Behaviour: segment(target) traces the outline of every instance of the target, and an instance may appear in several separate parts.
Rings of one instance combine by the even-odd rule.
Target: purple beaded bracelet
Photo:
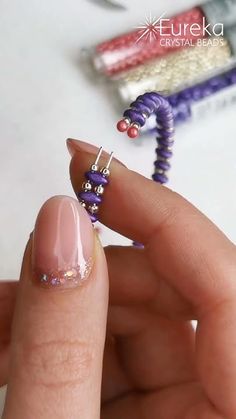
[[[144,126],[146,121],[152,114],[156,114],[157,130],[157,140],[158,146],[156,149],[157,158],[155,162],[155,172],[153,175],[153,180],[162,184],[167,183],[168,179],[166,174],[170,167],[169,159],[172,157],[172,148],[174,141],[174,119],[171,106],[167,100],[157,93],[153,92],[139,96],[124,113],[124,118],[117,125],[118,130],[122,132],[127,131],[130,138],[134,138],[138,136],[140,128]],[[93,224],[98,220],[97,212],[102,201],[102,196],[105,186],[109,183],[108,178],[110,174],[109,168],[113,157],[113,153],[111,153],[106,166],[99,169],[98,163],[102,153],[102,147],[101,147],[94,163],[89,170],[85,174],[86,181],[82,184],[82,189],[77,195],[78,199],[81,204],[87,211]]]
[[[167,172],[170,170],[170,160],[173,154],[172,149],[174,142],[174,135],[175,131],[173,110],[168,100],[156,92],[149,92],[151,93],[146,93],[138,97],[123,114],[124,118],[117,123],[117,129],[121,132],[126,132],[130,138],[135,138],[139,135],[139,130],[144,126],[147,120],[152,114],[156,114],[156,122],[157,126],[155,132],[157,135],[156,139],[157,143],[156,153],[157,157],[154,163],[155,171],[152,177],[154,181],[163,184],[168,182]]]

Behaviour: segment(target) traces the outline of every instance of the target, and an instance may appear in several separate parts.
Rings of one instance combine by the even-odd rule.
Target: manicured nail
[[[82,207],[75,199],[64,196],[57,196],[48,200],[41,209],[37,218],[33,238],[32,262],[35,281],[45,287],[70,288],[80,285],[89,277],[92,267],[93,261],[94,233],[92,225],[86,212]]]
[[[68,150],[72,158],[76,152],[83,151],[93,155],[97,155],[98,153],[99,148],[89,143],[84,142],[84,141],[72,139],[67,139],[66,143],[67,145]],[[118,163],[124,167],[126,167],[121,161],[114,157],[113,156],[113,161],[117,162]],[[103,151],[103,155],[105,159],[106,158],[110,155],[107,152]]]
[[[83,150],[84,151],[92,154],[96,154],[98,149],[97,147],[89,143],[87,143],[83,141],[72,139],[67,139],[66,143],[67,145],[68,150],[72,158],[76,152],[79,151]]]

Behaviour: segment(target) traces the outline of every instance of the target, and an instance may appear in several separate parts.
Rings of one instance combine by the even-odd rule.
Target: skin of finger
[[[108,317],[108,330],[116,330],[117,334],[113,333],[116,339],[121,367],[125,372],[129,382],[133,383],[133,388],[144,391],[148,391],[167,386],[196,379],[195,362],[195,335],[192,326],[189,322],[178,321],[174,322],[160,316],[148,316],[144,309],[130,307],[126,308],[122,307],[110,307]],[[123,326],[128,332],[126,336],[119,335],[119,327],[120,323],[127,323]]]
[[[122,367],[118,356],[116,339],[108,333],[106,341],[105,348],[103,366],[102,392],[102,403],[110,401],[118,397],[124,396],[124,395],[132,390],[132,387],[128,380],[124,370]]]
[[[205,396],[199,383],[192,382],[192,383],[178,385],[154,392],[151,392],[145,395],[135,393],[131,393],[124,397],[104,405],[102,411],[101,419],[147,419],[151,418],[166,419],[226,419],[226,417],[221,415],[209,401]]]
[[[156,314],[154,315],[149,311],[147,305],[141,305],[123,306],[113,305],[109,307],[108,312],[107,329],[109,333],[116,337],[124,338],[128,338],[135,335],[139,334],[144,331],[148,324],[156,318]]]
[[[133,240],[146,244],[154,270],[172,284],[188,301],[197,306],[203,305],[203,309],[230,294],[236,292],[235,276],[236,272],[236,255],[234,246],[216,226],[212,223],[200,212],[182,197],[170,190],[128,169],[114,160],[111,166],[110,186],[105,189],[104,200],[99,213],[101,222],[116,231]],[[94,155],[81,151],[77,151],[71,161],[70,168],[71,179],[74,190],[78,192],[84,179],[84,173],[94,160]],[[102,157],[101,164],[105,164],[107,157]]]
[[[110,282],[110,305],[123,305],[127,306],[131,305],[146,304],[150,311],[172,319],[195,319],[197,315],[193,313],[193,306],[187,300],[182,297],[180,293],[163,278],[157,275],[150,263],[146,250],[133,247],[123,246],[107,246],[105,251],[108,267]]]
[[[196,354],[199,367],[199,375],[203,382],[208,396],[223,413],[227,419],[234,419],[236,415],[235,390],[236,360],[236,354],[235,350],[236,346],[235,321],[236,317],[236,305],[234,297],[217,305],[199,320],[196,338]]]
[[[0,341],[1,345],[8,344],[10,339],[11,328],[11,324],[13,316],[15,305],[16,297],[18,286],[18,281],[1,281],[0,284]]]
[[[11,333],[11,329],[12,321],[15,305],[16,297],[18,286],[18,281],[1,281],[0,284],[0,385],[2,386],[6,384],[8,379],[9,359],[9,350]]]
[[[112,168],[111,183],[105,194],[101,214],[101,221],[118,232],[145,244],[149,253],[150,260],[159,275],[165,277],[168,282],[175,286],[184,297],[197,307],[199,319],[206,312],[214,311],[214,306],[222,304],[229,299],[236,302],[236,258],[235,247],[209,220],[182,198],[168,189],[156,184],[129,170],[113,161]],[[221,363],[227,366],[227,379],[225,380],[226,374],[222,374],[220,381],[209,378],[211,371],[203,368],[211,359],[211,351],[203,350],[204,357],[199,357],[201,376],[213,403],[217,405],[220,387],[224,404],[220,406],[223,412],[236,411],[236,400],[229,399],[228,384],[234,389],[236,385],[236,364],[231,353],[232,347],[227,351],[223,350],[228,341],[236,337],[236,317],[232,317],[226,306],[225,317],[229,316],[224,333],[225,340],[221,339],[222,331],[217,331],[217,322],[210,326],[215,330],[215,337],[222,342],[222,346],[218,344],[214,360],[216,370]],[[75,191],[79,188],[85,170],[94,159],[93,155],[82,152],[77,152],[71,162],[71,178]],[[211,341],[209,337],[213,332],[205,328],[198,341],[199,348],[204,341],[204,347],[211,348]],[[233,322],[233,327],[229,327],[229,322]]]
[[[105,256],[101,247],[96,239],[94,267],[90,277],[85,284],[72,290],[58,291],[50,291],[34,285],[31,280],[31,242],[27,247],[24,259],[12,335],[10,374],[6,401],[3,418],[9,419],[14,417],[18,419],[39,418],[49,419],[56,417],[60,419],[82,417],[86,419],[98,419],[100,415],[100,397],[102,370],[102,362],[104,346],[108,298],[108,277]]]

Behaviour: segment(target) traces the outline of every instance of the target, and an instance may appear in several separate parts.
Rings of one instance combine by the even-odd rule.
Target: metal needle
[[[91,1],[94,3],[98,4],[98,5],[110,7],[122,10],[126,10],[128,8],[123,4],[123,0],[90,0]]]

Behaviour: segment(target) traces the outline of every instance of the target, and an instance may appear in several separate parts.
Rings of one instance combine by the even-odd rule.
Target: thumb
[[[75,199],[57,196],[52,198],[45,203],[39,213],[36,223],[34,233],[27,246],[24,258],[15,315],[13,324],[9,382],[3,419],[50,419],[54,418],[61,419],[98,419],[100,415],[100,392],[108,297],[108,283],[107,268],[103,250],[95,234],[87,213]]]

